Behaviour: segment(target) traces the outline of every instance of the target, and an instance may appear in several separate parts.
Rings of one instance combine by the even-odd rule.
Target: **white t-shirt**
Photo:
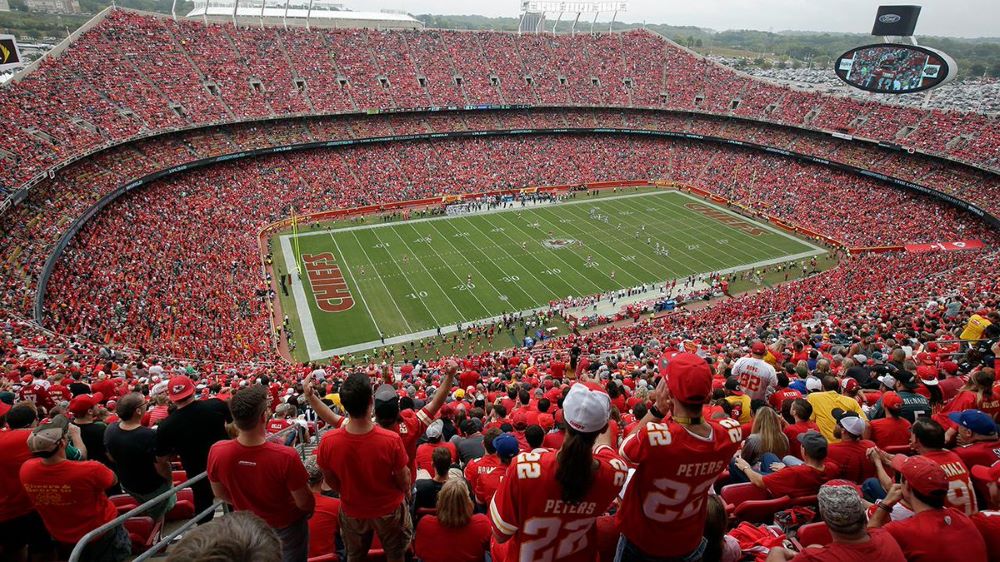
[[[732,368],[732,372],[742,388],[743,392],[753,400],[758,399],[767,400],[774,391],[777,385],[776,371],[772,366],[763,360],[752,357],[742,357],[736,361]]]

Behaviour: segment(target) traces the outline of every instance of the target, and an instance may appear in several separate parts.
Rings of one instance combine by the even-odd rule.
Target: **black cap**
[[[813,458],[825,458],[827,453],[828,443],[826,439],[821,433],[814,431],[807,431],[809,432],[800,433],[797,437],[802,446],[803,451]]]

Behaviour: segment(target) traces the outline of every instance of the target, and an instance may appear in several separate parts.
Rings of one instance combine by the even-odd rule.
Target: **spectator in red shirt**
[[[860,484],[864,479],[876,476],[876,470],[873,462],[869,457],[867,450],[875,448],[875,443],[862,438],[866,428],[866,422],[854,412],[846,412],[838,408],[831,411],[838,424],[834,429],[834,435],[842,441],[829,445],[827,459],[831,462],[837,464],[840,470],[840,478]]]
[[[268,390],[260,384],[239,390],[231,399],[229,407],[239,434],[236,439],[217,442],[211,447],[208,458],[208,478],[215,496],[233,505],[236,510],[253,512],[274,528],[282,543],[282,561],[287,562],[301,562],[306,560],[308,551],[308,520],[315,508],[315,499],[308,485],[308,475],[295,449],[267,441],[266,425],[270,416]]]
[[[869,528],[884,527],[898,542],[908,562],[936,562],[959,559],[970,562],[987,562],[987,554],[984,539],[975,525],[968,516],[953,508],[944,506],[949,489],[948,479],[943,468],[932,460],[922,456],[909,457],[897,454],[892,460],[892,467],[902,475],[902,482],[894,484],[873,514],[868,524]],[[902,501],[915,513],[911,518],[889,522],[894,505]]]
[[[857,561],[903,562],[907,561],[899,545],[891,535],[882,529],[866,529],[866,519],[865,506],[857,489],[832,482],[821,487],[818,494],[819,513],[827,526],[833,539],[832,543],[820,548],[805,548],[797,554],[781,547],[772,548],[768,554],[767,562],[784,562],[790,560],[801,562],[834,562]]]
[[[911,423],[901,416],[903,401],[896,392],[891,391],[882,395],[882,404],[886,413],[886,417],[869,421],[866,432],[866,437],[872,440],[879,448],[884,449],[888,447],[906,446],[909,444]]]
[[[494,473],[502,474],[504,468],[493,446],[493,440],[501,434],[500,428],[491,428],[483,434],[482,440],[486,454],[479,458],[469,461],[466,465],[464,472],[465,478],[474,495],[476,502],[481,506],[487,505],[492,498],[492,494],[488,497],[481,493],[480,482],[480,477],[490,475]]]
[[[807,400],[801,398],[793,401],[790,412],[795,422],[783,428],[784,434],[788,437],[789,445],[789,454],[797,458],[801,458],[801,445],[798,439],[799,434],[809,431],[819,431],[817,424],[810,420],[813,411],[812,406]]]
[[[490,545],[491,529],[488,518],[482,514],[474,514],[474,507],[467,485],[459,479],[452,479],[444,484],[437,495],[436,514],[424,516],[417,525],[414,543],[416,556],[424,562],[481,562]]]
[[[105,490],[118,482],[115,473],[97,461],[67,461],[66,446],[69,441],[69,420],[61,414],[52,419],[44,421],[33,430],[26,443],[35,457],[25,462],[19,470],[20,482],[51,535],[57,541],[61,557],[67,555],[85,534],[115,519],[118,515],[116,507],[105,494]],[[131,556],[131,541],[123,526],[117,525],[86,546],[82,559],[119,562]]]
[[[6,424],[10,430],[0,432],[0,479],[0,497],[5,498],[0,504],[0,548],[4,555],[16,559],[25,554],[43,559],[54,552],[52,539],[20,482],[19,473],[22,465],[33,457],[27,443],[31,433],[30,427],[37,421],[34,408],[26,403],[12,407],[0,400],[0,429]],[[23,549],[28,546],[27,554]]]
[[[743,459],[737,459],[737,468],[743,472],[754,485],[765,490],[773,497],[780,497],[786,495],[793,497],[816,495],[821,485],[837,476],[839,469],[836,465],[826,460],[828,452],[828,442],[820,433],[810,431],[799,435],[797,439],[801,443],[804,462],[800,464],[788,464],[792,459],[785,457],[785,463],[768,462],[773,456],[767,455],[762,459],[761,472],[757,472]]]
[[[348,562],[360,562],[366,559],[371,544],[373,532],[378,535],[388,562],[402,562],[412,536],[412,522],[404,501],[410,486],[411,478],[406,451],[399,434],[376,425],[371,421],[374,407],[373,395],[369,377],[362,373],[351,373],[340,388],[340,402],[349,415],[349,420],[342,428],[334,430],[324,436],[317,452],[317,461],[330,488],[341,494],[341,533],[345,546]]]
[[[340,504],[340,499],[323,490],[323,473],[319,467],[315,456],[311,455],[305,460],[305,467],[309,477],[309,483],[310,489],[314,495],[316,507],[313,515],[309,520],[309,558],[327,555],[336,551],[336,539],[339,534]]]
[[[418,446],[416,454],[417,479],[424,478],[430,478],[434,473],[434,467],[431,457],[433,452],[436,448],[443,447],[447,449],[451,454],[453,464],[458,462],[458,453],[455,444],[442,441],[443,428],[444,424],[443,420],[438,419],[429,425],[425,433],[428,441]],[[428,473],[424,476],[421,471]]]
[[[953,449],[968,469],[978,465],[991,466],[1000,460],[1000,441],[998,437],[997,426],[989,415],[979,410],[964,410],[966,411],[947,414],[951,421],[958,425],[958,440],[961,445]]]

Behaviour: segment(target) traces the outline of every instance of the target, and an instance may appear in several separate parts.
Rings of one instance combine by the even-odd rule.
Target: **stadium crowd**
[[[546,342],[532,350],[513,349],[454,358],[412,352],[392,363],[334,358],[330,365],[201,362],[132,355],[46,333],[10,318],[2,322],[0,418],[6,425],[0,480],[8,499],[0,519],[5,554],[28,545],[34,554],[67,549],[86,532],[116,517],[122,492],[140,503],[167,489],[173,460],[191,476],[207,469],[209,484],[192,490],[197,510],[219,497],[238,512],[205,523],[168,551],[171,560],[198,560],[218,552],[260,551],[254,560],[328,558],[402,560],[409,551],[422,560],[525,560],[537,555],[557,560],[744,559],[842,560],[875,555],[894,561],[997,560],[1000,469],[996,356],[1000,349],[1000,285],[981,268],[999,258],[995,249],[978,253],[870,254],[847,258],[830,272],[651,319]],[[121,560],[143,541],[116,527],[88,547],[89,560]],[[270,436],[290,426],[320,433],[313,446],[296,449]],[[170,500],[155,507],[151,517],[169,516]]]
[[[30,73],[0,90],[6,114],[0,130],[6,140],[0,156],[7,164],[0,171],[0,185],[9,191],[70,159],[110,145],[177,128],[282,116],[394,108],[455,107],[482,104],[625,106],[705,112],[850,133],[996,168],[998,151],[991,118],[984,113],[941,110],[927,111],[800,90],[741,74],[643,30],[612,34],[565,36],[517,35],[493,32],[333,30],[233,29],[229,26],[170,19],[115,9],[56,56],[49,56]]]
[[[94,341],[125,343],[165,354],[233,361],[270,358],[272,344],[267,292],[273,287],[262,275],[257,233],[262,224],[285,218],[292,206],[300,213],[429,197],[444,193],[466,193],[534,185],[571,184],[620,179],[620,170],[627,169],[635,179],[670,178],[731,197],[733,202],[796,224],[809,224],[821,233],[855,247],[972,239],[992,241],[995,235],[987,227],[925,197],[915,196],[818,166],[797,164],[781,156],[763,156],[747,151],[722,153],[696,143],[630,139],[626,137],[543,136],[539,137],[420,141],[296,153],[225,164],[163,181],[121,199],[87,225],[55,267],[46,298],[47,312],[58,332],[84,335]],[[859,230],[848,218],[864,208],[871,223]],[[784,186],[792,172],[802,197],[787,194]],[[544,158],[544,154],[563,154],[569,164]],[[149,256],[157,256],[163,266],[149,270]],[[745,190],[724,191],[727,184],[745,185]],[[864,201],[853,201],[855,193],[866,193]],[[105,280],[107,270],[119,273]],[[522,165],[533,154],[530,167]]]

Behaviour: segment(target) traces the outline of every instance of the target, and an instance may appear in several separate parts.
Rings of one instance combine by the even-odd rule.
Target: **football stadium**
[[[964,39],[941,43],[914,37],[922,6],[866,6],[835,51],[774,63],[748,48],[705,49],[702,36],[668,37],[663,26],[622,23],[645,3],[522,1],[518,18],[454,17],[350,10],[327,2],[173,2],[152,11],[65,2],[0,2],[0,492],[0,561],[592,562],[847,561],[1000,561],[1000,158],[996,68],[983,67]],[[10,22],[55,22],[66,35],[50,42]],[[921,28],[935,29],[944,7],[925,5]],[[781,33],[768,40],[807,43],[829,37]],[[997,42],[975,39],[980,57]]]

